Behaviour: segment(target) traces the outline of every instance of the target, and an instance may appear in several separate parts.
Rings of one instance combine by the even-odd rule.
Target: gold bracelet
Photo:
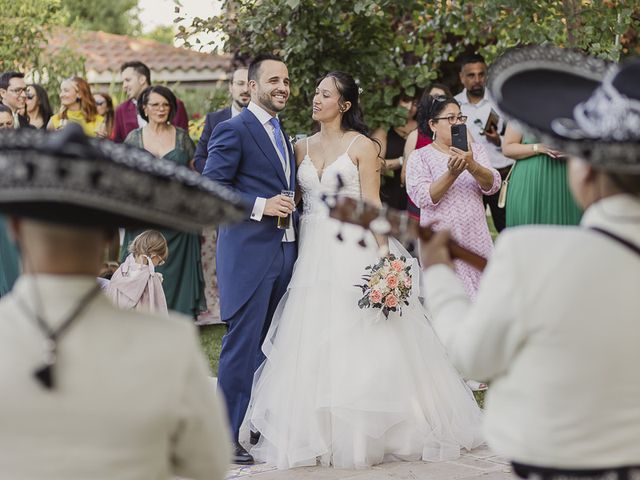
[[[533,144],[533,152],[536,154],[538,154],[539,150],[538,144],[536,143],[537,144]]]

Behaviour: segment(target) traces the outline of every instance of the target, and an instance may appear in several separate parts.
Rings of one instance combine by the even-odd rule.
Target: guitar
[[[349,197],[337,195],[333,196],[325,195],[324,200],[329,208],[329,216],[343,223],[356,225],[370,231],[375,235],[396,237],[400,242],[405,243],[409,240],[419,240],[425,243],[432,238],[435,232],[431,227],[421,227],[419,222],[412,218],[405,212],[393,209],[386,206],[379,208],[365,202]],[[479,270],[483,271],[487,264],[487,259],[459,245],[454,240],[449,240],[448,245],[449,252],[452,258],[459,259]]]

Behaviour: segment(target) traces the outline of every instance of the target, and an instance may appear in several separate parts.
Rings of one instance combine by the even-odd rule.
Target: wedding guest
[[[8,235],[4,216],[0,216],[0,298],[11,290],[15,281],[18,276],[20,267],[19,254],[15,246]],[[4,104],[0,104],[0,130],[9,129],[14,129],[14,117],[11,109]]]
[[[0,104],[0,129],[8,129],[13,128],[14,122],[13,114],[11,109],[5,105]]]
[[[14,128],[23,128],[29,126],[28,118],[24,115],[24,111],[26,99],[26,84],[24,80],[24,73],[13,71],[8,71],[0,75],[0,96],[2,99],[2,104],[10,108],[14,119]]]
[[[125,140],[126,143],[148,151],[157,158],[162,158],[182,166],[188,166],[193,158],[195,147],[187,132],[179,127],[175,127],[171,122],[177,110],[177,102],[174,94],[169,88],[159,85],[146,88],[140,95],[137,101],[138,112],[145,122],[145,126],[131,131]],[[161,273],[165,279],[163,285],[169,309],[181,312],[194,318],[206,308],[203,289],[204,283],[201,262],[200,240],[197,234],[179,232],[163,228],[160,232],[166,238],[171,255],[163,266],[158,266],[157,271]],[[142,231],[133,229],[126,229],[123,244],[127,245]],[[121,261],[124,261],[124,251],[121,255]]]
[[[112,139],[119,143],[124,142],[128,134],[133,130],[142,127],[146,126],[146,121],[140,114],[137,105],[137,100],[142,92],[151,85],[151,72],[148,66],[138,60],[124,63],[121,67],[122,87],[128,99],[116,107]],[[184,104],[178,99],[176,99],[176,108],[171,123],[176,126],[188,132],[188,116]]]
[[[401,125],[393,126],[387,129],[376,129],[371,136],[380,144],[382,157],[385,161],[383,170],[382,170],[380,195],[383,202],[393,208],[400,210],[407,210],[407,194],[401,174],[404,161],[403,153],[407,137],[417,126],[415,118],[417,103],[417,96],[411,96],[402,91],[393,101],[393,106],[406,110],[407,114],[406,121]]]
[[[250,98],[247,67],[239,67],[233,71],[229,84],[229,90],[231,98],[231,105],[215,112],[207,113],[204,128],[196,147],[194,158],[194,169],[202,174],[208,155],[208,144],[212,133],[217,125],[238,115],[248,105]],[[204,230],[201,239],[201,260],[205,285],[205,295],[207,307],[206,317],[208,322],[215,323],[220,322],[220,305],[218,285],[216,271],[216,253],[217,229],[210,228]]]
[[[506,203],[506,226],[511,227],[521,225],[536,224],[579,225],[582,212],[571,195],[567,179],[567,164],[561,153],[542,143],[537,142],[533,135],[524,135],[513,126],[508,124],[504,138],[502,150],[504,154],[516,161],[509,175]]]
[[[206,115],[205,123],[203,131],[197,144],[194,159],[194,169],[202,174],[208,154],[207,149],[211,134],[218,124],[236,116],[249,104],[250,98],[248,79],[248,67],[239,67],[233,71],[232,76],[229,82],[229,91],[231,98],[231,105]]]
[[[580,226],[530,226],[510,229],[499,237],[475,303],[471,303],[453,270],[446,244],[448,234],[441,232],[423,248],[423,263],[431,320],[459,372],[492,382],[486,398],[485,436],[493,452],[513,462],[514,472],[520,478],[552,480],[595,480],[640,478],[640,403],[639,350],[640,274],[640,132],[636,122],[640,100],[640,60],[611,68],[605,61],[573,51],[549,46],[510,50],[492,66],[490,89],[502,113],[534,133],[544,144],[569,154],[568,182],[576,202],[585,210]]]
[[[162,286],[163,276],[155,271],[155,267],[164,265],[169,255],[167,241],[160,232],[153,230],[147,230],[138,235],[128,246],[129,255],[113,274],[106,291],[107,295],[118,307],[168,315],[167,304]]]
[[[97,108],[88,83],[83,78],[77,77],[71,77],[62,82],[60,88],[60,112],[52,116],[46,129],[55,130],[62,128],[70,122],[81,124],[85,133],[90,136],[98,136],[102,137],[106,136],[104,121],[103,117],[97,113]]]
[[[113,133],[114,119],[114,109],[113,102],[111,97],[108,93],[104,92],[101,92],[94,94],[94,98],[98,114],[104,118],[106,138],[111,138]]]
[[[421,226],[433,223],[436,230],[451,229],[454,239],[464,246],[484,256],[489,256],[493,248],[493,244],[486,221],[482,195],[495,193],[501,187],[500,174],[491,166],[483,145],[471,141],[467,152],[451,146],[451,125],[465,123],[467,119],[461,112],[457,101],[451,97],[429,97],[425,105],[425,121],[420,126],[428,126],[427,134],[433,139],[432,144],[412,152],[407,171],[407,190],[410,197],[421,210]],[[463,283],[467,294],[471,299],[475,298],[480,278],[480,271],[460,261],[455,260],[456,273]]]
[[[461,60],[459,77],[464,89],[455,98],[459,103],[462,113],[469,118],[468,127],[469,132],[476,143],[483,145],[493,168],[497,170],[503,180],[507,176],[513,161],[502,153],[501,148],[505,125],[504,120],[500,118],[497,125],[491,125],[488,132],[485,128],[491,112],[495,105],[493,101],[486,93],[487,69],[486,62],[482,56],[476,53],[464,56]],[[497,231],[501,232],[506,226],[505,208],[498,206],[499,192],[496,191],[490,195],[483,195],[484,205],[490,208],[492,220]]]
[[[12,233],[25,258],[25,270],[9,295],[0,299],[0,355],[2,395],[0,399],[0,463],[3,477],[14,479],[168,479],[221,480],[226,476],[229,457],[229,436],[223,409],[211,383],[194,326],[179,315],[164,316],[117,309],[100,291],[96,278],[110,234],[122,224],[144,224],[150,220],[183,229],[201,228],[221,220],[233,221],[238,207],[224,200],[217,186],[196,186],[189,170],[175,171],[150,167],[147,152],[105,141],[90,141],[75,123],[58,132],[49,133],[29,129],[0,135],[0,156],[10,161],[0,162],[0,208],[7,213]],[[124,177],[134,186],[143,183],[152,187],[145,193],[134,187],[113,188]],[[160,200],[165,186],[179,195]],[[16,166],[35,174],[15,176]],[[104,182],[96,182],[90,171]],[[23,193],[16,199],[16,187]]]
[[[41,85],[35,84],[29,84],[26,89],[26,113],[29,120],[29,123],[32,127],[40,129],[45,129],[53,113],[46,90]]]
[[[432,142],[431,137],[427,134],[428,128],[426,127],[425,111],[429,96],[452,96],[450,89],[446,85],[439,83],[433,83],[424,91],[417,108],[416,117],[416,128],[408,135],[404,146],[403,157],[405,160],[402,167],[401,176],[403,184],[406,184],[406,172],[408,161],[413,151],[429,144]],[[407,211],[410,216],[419,222],[420,219],[420,210],[413,202],[410,197],[407,197]],[[425,125],[424,128],[420,128],[420,124]]]

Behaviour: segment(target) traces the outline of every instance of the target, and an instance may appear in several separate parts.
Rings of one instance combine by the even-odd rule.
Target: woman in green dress
[[[510,177],[506,202],[506,227],[535,224],[575,225],[579,224],[582,212],[573,199],[568,186],[566,172],[566,161],[559,157],[561,153],[535,141],[532,137],[525,136],[511,125],[508,125],[502,145],[502,152],[506,156],[516,160]]]
[[[0,298],[10,291],[20,272],[20,265],[19,254],[16,247],[7,234],[6,219],[0,215]]]
[[[20,271],[19,254],[14,244],[10,239],[7,232],[6,223],[6,219],[0,215],[0,297],[4,296],[6,293],[10,291]],[[0,105],[0,129],[9,128],[13,128],[13,118],[11,110],[4,105]]]
[[[144,149],[156,156],[187,167],[193,157],[195,147],[187,132],[170,124],[171,119],[177,108],[176,98],[169,88],[162,86],[151,86],[144,90],[138,99],[138,113],[149,124],[130,132],[124,142]],[[201,263],[200,239],[198,234],[181,233],[166,229],[160,230],[168,242],[169,254],[165,264],[156,268],[164,277],[163,284],[168,308],[196,318],[198,314],[207,309],[204,294],[204,280]],[[125,231],[121,257],[126,256],[128,244],[143,230],[129,230]]]

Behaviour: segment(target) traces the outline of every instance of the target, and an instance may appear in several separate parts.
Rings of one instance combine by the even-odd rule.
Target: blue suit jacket
[[[257,197],[270,198],[280,193],[283,189],[295,190],[296,167],[294,153],[286,134],[285,137],[290,159],[290,178],[287,186],[284,169],[268,134],[253,113],[245,108],[239,115],[227,121],[219,123],[212,133],[208,146],[208,155],[203,175],[235,191],[244,199],[246,206],[246,218],[242,223],[219,226],[216,257],[220,292],[221,318],[226,321],[243,306],[256,290],[270,267],[283,239],[284,231],[277,228],[275,217],[264,216],[261,221],[250,220],[250,215]]]
[[[218,124],[231,118],[231,107],[227,107],[207,114],[206,117],[204,127],[200,138],[196,146],[196,149],[194,157],[195,169],[200,173],[202,173],[204,169],[208,154],[207,149],[211,133]]]

